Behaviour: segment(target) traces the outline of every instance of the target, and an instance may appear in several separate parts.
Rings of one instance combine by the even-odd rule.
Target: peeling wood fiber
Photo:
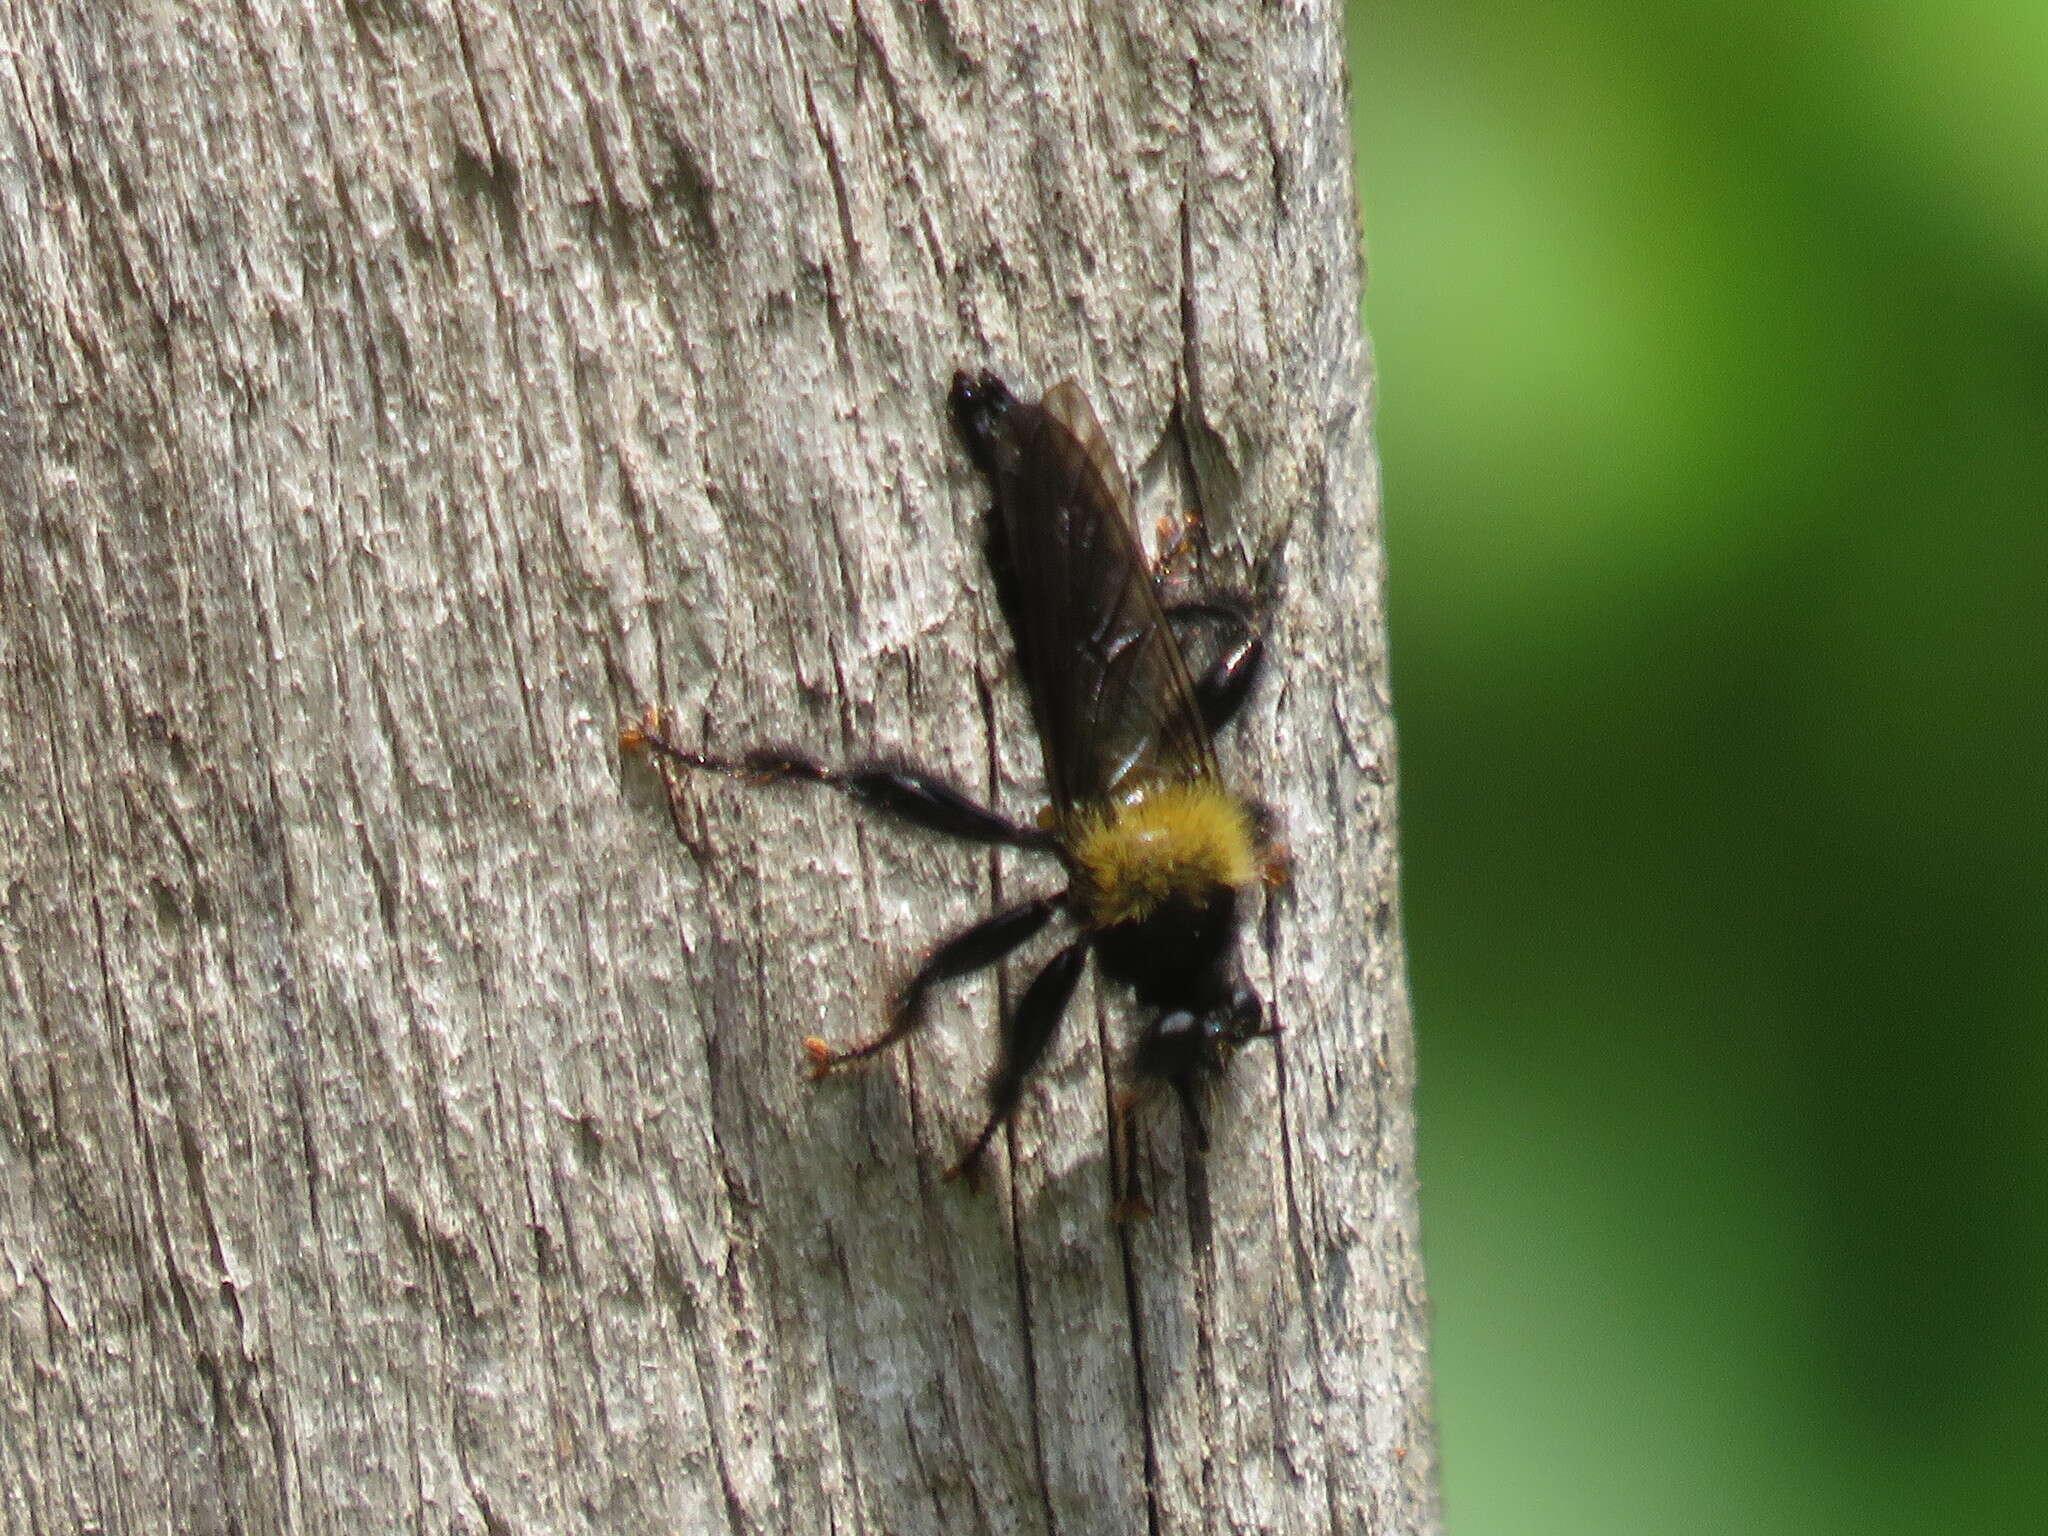
[[[0,1529],[10,1532],[1398,1533],[1437,1530],[1413,1158],[1413,1057],[1398,924],[1378,500],[1337,7],[860,0],[835,5],[443,0],[136,6],[55,0],[0,19],[0,1085]],[[1130,1015],[1086,988],[979,1199],[935,1178],[977,1122],[1004,977],[949,989],[909,1050],[815,1089],[801,1078],[800,1038],[861,1034],[922,946],[1054,872],[862,820],[833,795],[661,781],[614,749],[619,723],[658,703],[679,735],[720,751],[788,741],[833,758],[899,751],[1029,815],[1040,771],[973,529],[982,490],[944,419],[951,370],[990,365],[1026,391],[1078,376],[1135,480],[1142,517],[1201,511],[1211,579],[1274,596],[1273,667],[1224,760],[1282,813],[1297,867],[1247,951],[1286,1036],[1244,1054],[1214,1109],[1215,1152],[1197,1164],[1166,1116],[1149,1130],[1156,1217],[1113,1226],[1105,1118]]]

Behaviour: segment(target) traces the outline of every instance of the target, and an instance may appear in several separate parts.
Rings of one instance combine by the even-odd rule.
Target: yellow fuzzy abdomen
[[[1245,804],[1213,782],[1161,784],[1130,799],[1079,815],[1066,840],[1078,871],[1084,919],[1091,928],[1143,920],[1175,897],[1198,900],[1218,886],[1250,886],[1259,876],[1258,839]]]

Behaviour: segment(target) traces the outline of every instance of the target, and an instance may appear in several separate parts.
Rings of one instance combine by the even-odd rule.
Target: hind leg
[[[1218,732],[1240,712],[1263,667],[1264,639],[1256,625],[1250,603],[1232,598],[1211,598],[1175,603],[1164,610],[1170,621],[1192,619],[1209,621],[1224,629],[1227,635],[1216,656],[1193,683],[1196,704],[1212,736]]]
[[[778,749],[758,749],[738,758],[727,758],[679,746],[665,738],[652,715],[646,723],[625,728],[619,739],[626,750],[645,750],[666,761],[697,770],[720,773],[754,786],[787,780],[828,786],[867,807],[931,831],[979,844],[998,844],[1043,850],[1052,846],[1047,833],[1038,827],[1019,824],[982,805],[941,776],[913,768],[881,763],[856,764],[845,769],[832,769],[800,753]]]

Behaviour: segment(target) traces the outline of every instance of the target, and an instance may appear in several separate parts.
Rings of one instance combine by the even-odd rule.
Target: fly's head
[[[1236,1049],[1249,1041],[1278,1033],[1278,1027],[1269,1022],[1262,1000],[1250,986],[1240,981],[1214,1001],[1202,1007],[1169,1009],[1153,1017],[1138,1043],[1134,1065],[1138,1075],[1179,1083],[1220,1073]]]

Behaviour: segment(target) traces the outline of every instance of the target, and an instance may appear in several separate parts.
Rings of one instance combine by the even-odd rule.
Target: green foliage
[[[2048,8],[2021,0],[1642,9],[1613,3],[1388,0],[1353,7],[1353,69],[1391,555],[1408,913],[1423,1065],[1423,1171],[1451,1527],[1462,1535],[1998,1531],[2034,1528],[2048,1456],[2048,825],[2042,751],[2048,622]]]

